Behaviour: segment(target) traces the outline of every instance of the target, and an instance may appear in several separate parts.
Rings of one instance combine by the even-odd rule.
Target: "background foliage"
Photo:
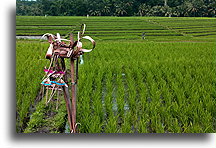
[[[21,0],[17,0],[17,4],[16,15],[23,15],[40,16],[44,15],[61,16],[83,16],[87,15],[94,16],[179,16],[177,17],[191,16],[195,17],[200,16],[215,17],[215,0],[72,0],[74,1],[68,0],[37,0],[33,1]]]

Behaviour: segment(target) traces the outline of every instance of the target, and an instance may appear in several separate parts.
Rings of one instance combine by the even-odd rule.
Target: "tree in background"
[[[24,15],[39,16],[43,15],[60,16],[84,16],[88,15],[97,16],[132,16],[136,15],[141,16],[174,16],[181,17],[188,16],[195,17],[200,16],[215,17],[215,0],[72,0],[37,0],[33,1],[25,0],[16,0],[16,15]]]
[[[145,4],[146,3],[143,3],[139,5],[138,10],[138,15],[141,16],[148,16],[149,15],[148,12],[150,11],[151,7],[150,6]]]

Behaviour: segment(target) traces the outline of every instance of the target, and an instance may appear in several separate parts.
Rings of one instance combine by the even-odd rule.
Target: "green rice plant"
[[[106,120],[105,133],[118,133],[119,131],[117,127],[118,127],[118,117],[116,116],[109,116]]]
[[[31,115],[30,120],[28,123],[28,125],[24,132],[25,133],[33,133],[37,131],[37,127],[38,128],[44,125],[45,123],[46,125],[46,121],[44,120],[45,114],[45,110],[46,112],[45,108],[46,104],[45,106],[45,98],[44,100],[40,102],[37,106],[36,111]]]
[[[16,121],[17,128],[17,132],[19,132],[23,131],[26,125],[26,123],[29,117],[29,108],[34,105],[34,102],[40,88],[40,81],[41,77],[43,74],[43,69],[42,65],[46,65],[46,61],[42,60],[41,59],[40,54],[41,56],[41,51],[40,49],[45,45],[38,43],[17,41],[16,44],[16,74],[16,98],[17,102],[16,103],[17,109],[16,107],[17,117],[17,123]]]

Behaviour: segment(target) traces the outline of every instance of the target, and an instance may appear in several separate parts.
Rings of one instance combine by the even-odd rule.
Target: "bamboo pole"
[[[72,111],[72,131],[70,132],[75,133],[76,133],[76,88],[75,75],[74,60],[75,59],[71,58],[71,74],[72,90],[72,102],[71,100],[72,104],[71,103]]]
[[[68,88],[64,86],[63,87],[64,97],[66,104],[67,111],[68,115],[68,120],[71,132],[72,130],[72,118],[71,120],[72,116],[72,114],[71,110],[72,112],[71,105],[70,96],[68,90]],[[66,70],[64,58],[61,58],[62,70],[66,72],[65,70]],[[68,83],[67,74],[65,74],[64,76],[64,80],[67,84]]]

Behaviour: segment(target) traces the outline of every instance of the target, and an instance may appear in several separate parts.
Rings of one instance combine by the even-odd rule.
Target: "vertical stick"
[[[76,86],[75,77],[74,73],[75,75],[74,60],[75,59],[71,58],[71,75],[72,89],[72,132],[75,133],[76,133],[76,128],[75,130],[76,126],[75,126],[76,124]]]
[[[72,109],[71,108],[71,104],[68,91],[68,88],[64,87],[66,86],[63,86],[64,98],[66,102],[66,106],[68,115],[68,119],[70,127],[70,130],[72,130],[72,118],[71,120],[72,115],[71,111]]]
[[[76,64],[76,79],[75,80],[77,86],[78,78],[78,69],[79,61],[79,57],[77,57],[76,61],[77,59]]]

